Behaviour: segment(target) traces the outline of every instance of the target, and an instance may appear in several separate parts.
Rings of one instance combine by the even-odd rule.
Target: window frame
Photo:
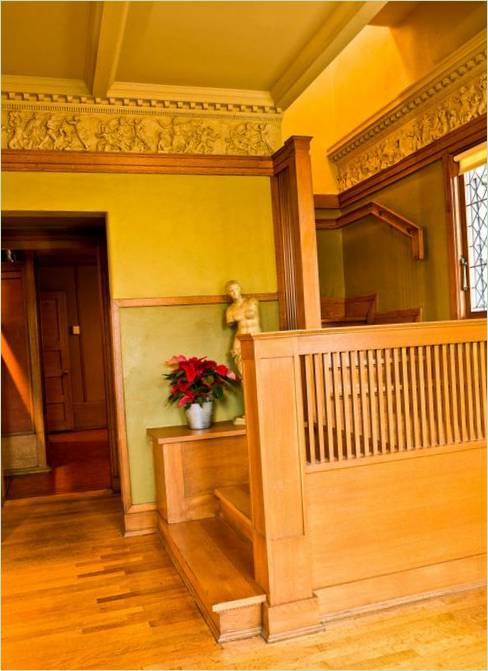
[[[464,308],[465,318],[482,318],[487,316],[487,310],[477,310],[473,311],[471,307],[471,277],[469,265],[469,253],[467,211],[466,200],[465,196],[466,192],[466,186],[464,177],[465,173],[458,175],[459,203],[459,218],[461,245],[461,258],[465,259],[467,263],[464,269],[460,268],[462,276],[462,280],[466,279],[467,291],[461,285],[461,290],[465,293],[464,300],[465,304]]]
[[[467,269],[467,290],[463,289],[464,270],[461,264],[461,257],[468,258],[466,207],[464,177],[459,172],[459,163],[454,159],[459,153],[473,149],[486,140],[486,132],[480,137],[463,146],[452,147],[443,157],[446,188],[446,203],[448,234],[449,282],[451,313],[451,319],[461,319],[486,318],[487,311],[472,311],[470,305],[470,284],[469,269]]]

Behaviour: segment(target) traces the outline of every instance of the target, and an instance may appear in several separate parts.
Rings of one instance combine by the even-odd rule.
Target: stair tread
[[[251,518],[251,507],[249,485],[245,484],[219,488],[214,491],[215,495],[220,499],[231,504],[246,517],[250,520]]]
[[[177,551],[179,561],[185,564],[185,573],[192,575],[192,583],[205,603],[214,610],[221,610],[225,605],[237,602],[258,603],[264,600],[265,596],[262,590],[253,579],[253,568],[252,547],[224,522],[215,517],[173,524],[165,524],[164,533],[167,539]]]

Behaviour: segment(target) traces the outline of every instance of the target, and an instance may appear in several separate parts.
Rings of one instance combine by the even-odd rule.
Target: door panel
[[[44,374],[44,385],[47,431],[64,431],[73,429],[73,407],[72,402],[70,360],[68,345],[68,327],[66,307],[66,296],[64,292],[54,291],[50,292],[41,292],[39,304],[40,310],[41,344]]]

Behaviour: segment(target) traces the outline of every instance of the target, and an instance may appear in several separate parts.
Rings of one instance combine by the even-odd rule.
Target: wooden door
[[[67,319],[66,296],[65,292],[58,291],[40,292],[40,308],[41,340],[44,380],[45,411],[47,432],[73,430],[73,408],[72,399],[70,361],[68,343],[68,324]]]

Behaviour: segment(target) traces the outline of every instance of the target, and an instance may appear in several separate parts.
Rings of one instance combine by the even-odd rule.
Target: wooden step
[[[220,518],[212,518],[172,524],[168,524],[160,518],[159,527],[163,540],[170,555],[184,581],[196,600],[203,615],[218,642],[250,637],[261,633],[261,605],[265,600],[265,594],[253,579],[253,569],[252,546]]]
[[[225,521],[229,524],[239,533],[250,540],[252,540],[251,505],[250,500],[249,484],[239,485],[219,488],[214,490],[215,495],[219,501],[221,514]]]

